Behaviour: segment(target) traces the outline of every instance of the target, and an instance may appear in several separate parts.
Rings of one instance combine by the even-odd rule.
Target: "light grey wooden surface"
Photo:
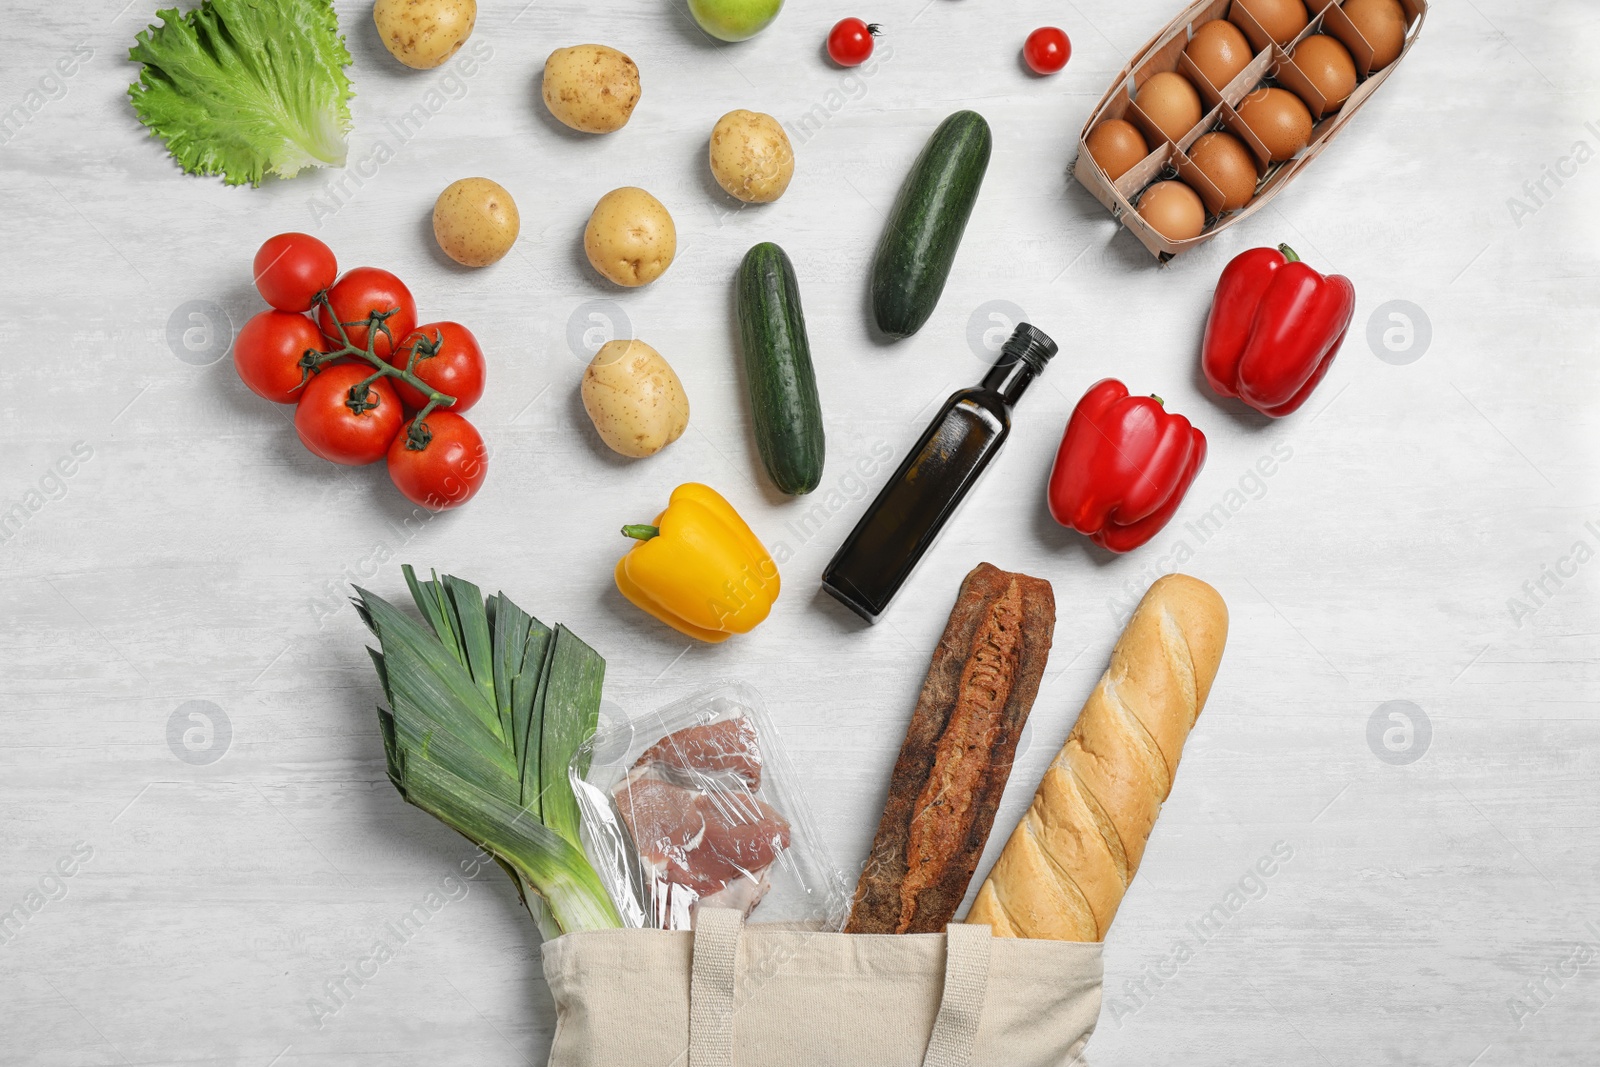
[[[1161,270],[1066,173],[1080,122],[1125,58],[1171,15],[1172,2],[885,0],[875,8],[793,1],[767,33],[738,47],[710,44],[670,2],[483,4],[472,75],[405,71],[381,50],[363,3],[340,3],[357,85],[350,162],[389,157],[336,196],[328,171],[249,190],[181,175],[130,114],[126,50],[153,3],[10,4],[0,106],[40,104],[1,147],[0,513],[21,502],[27,517],[0,545],[0,907],[30,912],[0,944],[0,1062],[22,1064],[539,1064],[554,1025],[533,929],[500,871],[446,882],[470,847],[398,798],[384,777],[363,628],[342,599],[349,580],[398,595],[402,560],[467,575],[576,630],[608,657],[607,700],[633,713],[727,676],[764,692],[838,865],[852,871],[865,853],[906,719],[961,574],[981,560],[1050,578],[1060,607],[1051,664],[990,850],[991,859],[1104,664],[1125,601],[1188,545],[1187,570],[1217,585],[1233,611],[1228,654],[1144,863],[1106,947],[1106,1008],[1090,1051],[1097,1065],[1591,1064],[1600,1030],[1600,708],[1597,288],[1600,22],[1591,3],[1438,0],[1418,47],[1330,150],[1260,216]],[[424,316],[467,322],[490,353],[491,389],[477,411],[494,456],[487,488],[461,512],[417,522],[379,469],[335,469],[303,451],[286,414],[243,390],[219,346],[259,306],[248,271],[258,241],[285,228],[317,232],[347,265],[389,266],[410,283]],[[987,327],[988,301],[1010,301],[1063,349],[1017,412],[1014,441],[880,626],[866,630],[817,592],[820,569],[937,401],[981,373],[968,331]],[[1197,337],[1218,270],[1239,249],[1282,241],[1355,282],[1357,318],[1337,364],[1306,410],[1273,424],[1213,399],[1196,374]],[[1209,434],[1211,457],[1175,523],[1144,550],[1114,560],[1048,520],[1042,484],[1067,413],[1086,385],[1107,374],[1164,397]],[[763,628],[719,647],[694,647],[625,604],[610,584],[621,522],[647,520],[688,479],[719,487],[787,561],[782,600]],[[747,246],[769,238],[788,248],[803,286],[830,442],[822,488],[801,502],[778,498],[758,472],[732,339],[731,272]],[[887,348],[866,334],[863,279],[885,210],[925,136],[954,108],[976,107],[995,127],[995,156],[947,291],[923,332]],[[659,458],[624,463],[603,452],[575,397],[583,361],[568,343],[616,309],[679,370],[694,405],[690,432]],[[676,216],[681,254],[665,278],[640,292],[605,287],[581,261],[580,227],[597,196],[625,183],[649,187]],[[543,55],[584,40],[622,47],[643,69],[644,100],[623,132],[593,140],[556,126],[536,98]],[[800,129],[795,184],[778,204],[734,211],[702,163],[710,124],[735,106],[767,111]],[[524,231],[513,256],[480,273],[453,268],[430,242],[428,211],[444,184],[475,173],[498,179],[519,201]],[[820,57],[827,26],[848,13],[887,24],[876,67],[847,75]],[[419,903],[429,920],[329,1018],[312,1005]],[[1016,59],[1023,36],[1046,22],[1067,28],[1076,54],[1059,77],[1032,79]],[[1237,910],[1203,937],[1191,926],[1238,887]],[[1278,843],[1293,855],[1258,880],[1250,872]],[[1185,527],[1217,504],[1224,518],[1203,538]],[[420,103],[428,117],[401,139],[393,123]]]

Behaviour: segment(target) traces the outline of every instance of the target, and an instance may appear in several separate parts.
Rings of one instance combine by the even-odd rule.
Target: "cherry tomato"
[[[413,435],[414,418],[394,439],[388,450],[387,466],[391,479],[402,494],[414,503],[435,511],[447,510],[461,505],[474,496],[486,479],[488,454],[480,434],[465,418],[448,410],[437,410],[427,415],[421,432]],[[413,436],[424,441],[422,447],[415,449]]]
[[[401,346],[388,356],[388,363],[404,370],[414,349],[419,353],[413,372],[435,390],[455,398],[456,402],[447,409],[456,413],[464,412],[480,399],[484,391],[486,363],[475,337],[467,328],[457,323],[447,321],[422,325],[405,338]],[[393,379],[392,383],[403,403],[411,410],[418,410],[427,403],[428,397],[412,386],[398,379]]]
[[[268,304],[281,311],[306,312],[313,306],[315,296],[332,285],[338,272],[334,254],[324,242],[308,234],[291,232],[270,237],[258,250],[253,263],[253,272],[257,289]]]
[[[371,313],[391,313],[385,321],[387,332],[379,331],[374,348],[375,355],[386,359],[394,347],[416,327],[416,309],[414,300],[406,286],[393,273],[373,267],[358,267],[346,272],[328,291],[328,304],[341,322],[351,343],[359,348],[365,348],[368,338],[368,318]],[[318,308],[318,324],[326,336],[337,344],[340,340],[338,331],[326,305]]]
[[[830,58],[838,65],[848,67],[857,66],[871,56],[873,49],[873,38],[882,31],[877,24],[869,24],[858,18],[851,17],[838,21],[830,32],[827,41],[827,51]]]
[[[386,379],[380,378],[368,385],[365,398],[352,408],[350,394],[353,387],[371,375],[371,367],[361,364],[348,363],[329,366],[310,380],[302,391],[295,415],[295,428],[302,442],[313,454],[336,463],[361,466],[383,458],[404,420],[400,401]]]
[[[1039,75],[1053,74],[1064,68],[1071,54],[1070,40],[1064,31],[1055,27],[1042,27],[1033,31],[1026,40],[1023,52],[1024,59],[1029,68]]]
[[[241,380],[257,395],[276,403],[294,403],[299,399],[303,374],[300,359],[307,350],[322,352],[326,350],[326,342],[315,325],[303,314],[272,309],[257,313],[242,327],[233,344],[234,363]]]

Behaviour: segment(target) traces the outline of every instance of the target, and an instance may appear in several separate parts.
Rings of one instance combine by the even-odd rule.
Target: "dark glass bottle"
[[[953,393],[824,570],[822,584],[829,593],[867,620],[876,621],[1001,447],[1009,433],[1011,407],[1058,350],[1052,339],[1028,323],[1019,324],[979,386]]]

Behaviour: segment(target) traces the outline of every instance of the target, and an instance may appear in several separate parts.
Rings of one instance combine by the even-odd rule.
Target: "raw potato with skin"
[[[542,84],[542,97],[551,114],[567,126],[582,132],[599,134],[613,132],[626,124],[641,96],[641,84],[637,65],[624,53],[604,45],[585,44],[554,50],[546,61]]]
[[[679,378],[664,358],[650,346],[638,340],[613,340],[603,345],[582,376],[581,394],[584,406],[603,442],[616,453],[633,458],[644,458],[657,453],[679,438],[686,429],[689,417],[689,403]]]
[[[457,180],[446,188],[437,199],[433,213],[433,232],[442,250],[456,262],[469,267],[482,267],[496,262],[509,252],[520,231],[520,215],[512,197],[501,185],[487,178],[476,177]]]
[[[711,134],[709,156],[711,170],[719,185],[729,194],[742,201],[750,203],[768,203],[780,198],[793,178],[794,156],[791,144],[780,123],[770,115],[739,109],[726,114],[719,119]]]
[[[393,56],[407,66],[416,69],[435,69],[456,53],[473,32],[477,10],[476,0],[376,0],[373,9],[373,19],[384,45]]]
[[[644,189],[624,186],[605,194],[595,206],[585,229],[584,248],[589,261],[602,276],[622,286],[637,287],[653,281],[666,271],[672,262],[676,252],[676,230],[672,217],[662,203]]]

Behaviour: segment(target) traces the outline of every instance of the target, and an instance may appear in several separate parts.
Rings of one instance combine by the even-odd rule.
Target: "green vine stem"
[[[424,407],[411,419],[407,435],[407,448],[416,451],[425,449],[433,436],[424,421],[435,409],[454,406],[456,398],[433,388],[415,373],[418,360],[436,355],[443,344],[442,332],[430,340],[425,337],[412,345],[404,370],[375,355],[376,339],[380,332],[390,339],[391,348],[399,343],[389,328],[387,320],[399,312],[399,308],[371,312],[366,320],[367,343],[364,349],[353,344],[346,328],[360,323],[342,323],[334,314],[325,291],[315,297],[316,310],[325,310],[337,330],[340,347],[332,351],[320,352],[308,349],[301,355],[302,386],[325,365],[341,358],[359,358],[372,366],[374,373],[349,389],[345,403],[356,415],[375,408],[378,404],[369,398],[371,385],[381,378],[390,377],[400,380],[428,398]]]

